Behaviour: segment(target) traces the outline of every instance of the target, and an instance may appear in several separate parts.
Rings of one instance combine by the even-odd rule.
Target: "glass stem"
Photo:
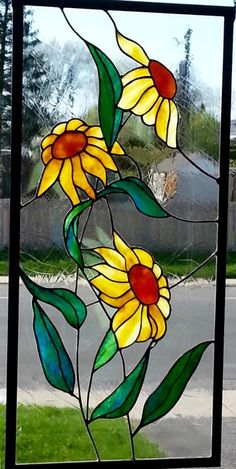
[[[76,355],[76,373],[78,392],[78,396],[74,395],[74,397],[78,400],[80,408],[82,418],[87,431],[87,433],[89,437],[95,452],[97,459],[97,461],[100,461],[100,457],[93,436],[89,427],[88,423],[83,407],[82,397],[80,384],[80,380],[79,359],[79,350],[80,334],[80,330],[78,326],[77,334]],[[75,292],[77,295],[78,285],[79,267],[77,267],[76,279]]]
[[[171,289],[182,283],[192,276],[195,273],[199,270],[205,265],[214,257],[217,255],[217,251],[214,251],[209,257],[198,266],[189,273],[189,274],[182,278],[178,281],[169,287],[169,289]]]
[[[133,438],[131,422],[129,413],[126,414],[127,417],[128,427],[130,439],[131,453],[132,458],[130,459],[135,460],[135,451]],[[123,375],[125,380],[126,376],[125,361],[121,350],[119,351],[122,363]]]

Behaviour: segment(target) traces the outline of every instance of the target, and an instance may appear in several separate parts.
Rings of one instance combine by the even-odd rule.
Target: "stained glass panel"
[[[216,444],[214,416],[216,404],[216,357],[215,340],[221,347],[216,325],[219,278],[216,267],[225,246],[219,244],[220,188],[220,136],[224,103],[222,88],[224,21],[222,17],[214,17],[147,12],[33,7],[32,14],[38,31],[34,54],[42,69],[39,81],[32,72],[32,87],[26,86],[29,69],[23,62],[23,99],[32,106],[37,129],[22,147],[22,158],[19,327],[16,456],[16,463],[34,463],[119,460],[126,461],[153,460],[162,467],[190,467],[217,463],[212,451]],[[30,171],[22,173],[28,162]]]

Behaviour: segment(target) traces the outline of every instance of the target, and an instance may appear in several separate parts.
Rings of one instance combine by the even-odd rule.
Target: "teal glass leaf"
[[[82,325],[86,317],[86,307],[83,301],[73,292],[69,290],[60,288],[46,288],[38,285],[34,282],[21,270],[20,273],[22,279],[25,285],[34,298],[41,301],[51,305],[58,309],[63,315],[67,322],[73,327],[77,329]]]
[[[82,256],[78,241],[77,234],[77,227],[76,220],[69,228],[67,235],[66,244],[67,249],[70,256],[76,263],[82,270],[84,266],[84,265]]]
[[[115,391],[97,406],[92,413],[91,417],[91,421],[100,418],[115,418],[123,416],[127,414],[131,409],[134,405],[137,399],[143,383],[145,376],[149,358],[149,351],[147,351],[136,367],[134,369],[115,390]]]
[[[139,427],[140,428],[153,422],[156,421],[168,413],[175,405],[181,396],[189,380],[196,369],[206,348],[213,342],[211,341],[207,341],[199,344],[185,353],[177,360],[156,390],[148,398],[144,406],[142,418]]]
[[[75,206],[68,214],[65,219],[64,224],[64,235],[66,247],[68,252],[70,256],[76,263],[82,270],[84,266],[83,258],[78,240],[78,228],[77,219],[82,212],[92,204],[92,200],[88,200]]]
[[[113,358],[116,353],[118,349],[118,346],[117,341],[115,335],[111,329],[107,332],[107,333],[97,353],[94,364],[93,370],[95,371],[97,370],[104,365]]]
[[[169,215],[161,206],[155,198],[152,192],[149,188],[144,182],[137,178],[133,177],[129,177],[118,181],[116,181],[111,184],[103,191],[104,195],[112,193],[123,193],[129,196],[132,200],[137,209],[143,214],[151,217],[160,218],[168,217]]]
[[[113,144],[115,141],[120,128],[123,113],[121,109],[117,108],[117,104],[121,96],[122,90],[122,85],[120,75],[112,62],[102,51],[93,45],[87,42],[88,47],[97,67],[99,76],[99,116],[100,124],[104,138],[108,148],[111,149]]]
[[[88,200],[79,204],[72,209],[67,215],[64,222],[64,235],[65,243],[69,256],[75,261],[78,266],[82,269],[84,268],[84,263],[80,245],[78,239],[78,218],[83,211],[87,208],[92,205],[92,200]]]
[[[51,385],[56,388],[72,395],[74,390],[75,380],[75,376],[73,366],[61,339],[54,325],[37,302],[33,299],[34,321],[33,326],[38,349],[39,354],[43,370],[46,378]]]

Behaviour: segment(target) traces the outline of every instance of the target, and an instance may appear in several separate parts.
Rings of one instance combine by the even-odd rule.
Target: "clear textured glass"
[[[119,32],[142,47],[145,52],[136,52],[143,61],[137,65],[124,38],[117,43],[113,21],[104,11],[65,10],[66,17],[78,35],[69,26],[58,8],[33,8],[34,28],[38,29],[35,53],[39,67],[36,90],[29,86],[30,71],[25,63],[23,96],[35,117],[36,133],[27,126],[22,149],[21,265],[24,274],[20,283],[20,316],[18,370],[17,462],[55,462],[100,459],[130,459],[134,451],[137,459],[164,457],[208,457],[211,453],[211,438],[214,348],[211,343],[191,373],[180,394],[161,417],[149,423],[136,435],[145,402],[167,376],[169,371],[184,354],[200,344],[214,339],[215,303],[215,254],[217,243],[219,131],[220,121],[223,20],[217,18],[156,14],[113,12],[111,16]],[[151,74],[152,86],[171,109],[168,123],[158,123],[158,110],[155,125],[144,125],[145,112],[135,115],[133,109],[137,102],[128,105],[123,94],[124,115],[122,127],[110,146],[97,146],[102,137],[94,133],[94,126],[101,125],[106,143],[110,136],[109,118],[100,111],[106,98],[98,98],[99,89],[108,69],[116,82],[117,75],[105,59],[101,67],[98,51],[92,58],[87,44],[97,46],[113,62],[121,77],[138,66],[150,69],[150,61],[160,62],[171,85],[173,75],[177,81],[177,93],[172,93]],[[113,300],[121,297],[125,283],[135,294],[136,310],[123,312],[125,320],[118,311],[125,303],[114,308],[113,301],[98,299],[99,294],[109,296],[106,284],[113,281]],[[101,342],[110,328],[115,332],[117,353],[91,376]],[[60,311],[61,299],[78,306],[72,291],[87,307],[87,316],[78,333],[65,304]],[[94,249],[106,247],[115,250],[113,265],[105,255],[95,262],[112,268],[99,284],[99,270],[93,269]],[[122,410],[117,410],[113,392],[123,382],[131,386]],[[140,332],[133,333],[138,324],[129,322],[139,306],[148,320],[140,319]],[[74,225],[67,215],[72,208],[87,202],[87,208],[78,213]],[[76,157],[80,159],[83,171],[79,171],[74,161],[71,139],[75,134],[78,147]],[[147,289],[138,282],[146,274],[154,286],[149,300]],[[135,283],[130,273],[138,257],[141,267]],[[158,320],[151,320],[154,304],[159,306]],[[175,132],[175,104],[178,110],[177,144]],[[90,169],[91,156],[103,163]],[[99,406],[109,395],[113,396],[109,405]],[[117,394],[122,401],[126,393],[125,386]],[[117,147],[112,154],[114,141],[119,141],[124,151]],[[150,354],[146,371],[144,364],[147,348]],[[85,269],[78,254],[82,248]],[[139,365],[138,378],[130,384]],[[87,166],[83,167],[83,158],[87,151]],[[119,254],[125,264],[118,267]],[[168,278],[167,292],[162,289]],[[44,294],[51,298],[46,304]],[[80,322],[83,309],[80,303]],[[64,152],[60,153],[59,140]],[[107,104],[107,114],[112,111]]]

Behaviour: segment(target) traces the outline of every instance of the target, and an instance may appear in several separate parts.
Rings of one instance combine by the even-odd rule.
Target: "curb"
[[[48,278],[45,276],[43,277],[39,276],[35,276],[37,277],[33,277],[34,281],[44,283],[48,283],[53,284],[61,282],[63,282],[67,285],[74,282],[76,277],[72,276],[67,276],[63,278],[59,279],[58,276],[53,276]],[[181,286],[197,286],[195,285],[204,286],[213,286],[217,285],[215,280],[211,281],[206,279],[197,278],[193,280],[186,280],[188,281],[182,283]],[[226,279],[226,284],[225,282],[226,287],[236,287],[236,279]],[[0,284],[8,284],[9,282],[9,277],[7,276],[0,276]],[[87,281],[81,278],[79,281],[80,285],[86,285]],[[176,282],[176,280],[170,280],[170,284]],[[18,283],[23,284],[22,280],[20,279]],[[177,281],[180,280],[179,278]]]

